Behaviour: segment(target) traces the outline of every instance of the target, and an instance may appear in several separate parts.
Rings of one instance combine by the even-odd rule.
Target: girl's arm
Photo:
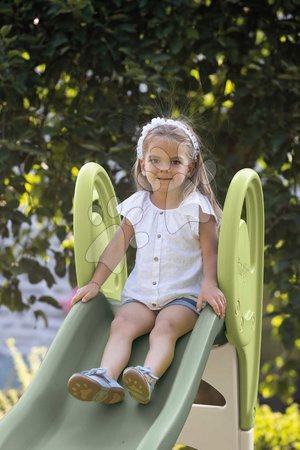
[[[134,234],[134,229],[130,222],[125,217],[116,231],[110,242],[106,247],[101,256],[92,278],[88,284],[77,290],[76,294],[72,297],[71,306],[81,300],[84,302],[88,301],[97,295],[102,285],[120,262],[124,256],[128,248],[130,241]]]
[[[203,261],[203,277],[201,289],[198,297],[197,308],[200,311],[203,302],[208,302],[214,310],[217,315],[224,318],[226,306],[226,300],[224,295],[218,287],[217,278],[217,260],[218,242],[217,225],[213,216],[205,214],[206,218],[202,217],[203,212],[200,216],[201,221],[200,228],[200,233],[199,237]]]

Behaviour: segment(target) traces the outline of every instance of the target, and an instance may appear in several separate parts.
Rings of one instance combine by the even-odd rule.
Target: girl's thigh
[[[160,311],[156,319],[155,326],[165,326],[178,338],[184,335],[189,332],[193,329],[198,318],[198,315],[190,309],[184,306],[180,305],[170,305]]]
[[[132,332],[135,337],[142,336],[142,335],[150,332],[154,326],[156,317],[155,313],[142,303],[138,302],[131,302],[121,306],[117,312],[114,321],[116,325],[123,326]]]

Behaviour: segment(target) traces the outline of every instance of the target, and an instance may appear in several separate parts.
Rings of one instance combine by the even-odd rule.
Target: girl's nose
[[[166,161],[164,162],[160,162],[159,167],[158,167],[160,171],[165,172],[165,171],[169,171],[170,169],[170,163]]]

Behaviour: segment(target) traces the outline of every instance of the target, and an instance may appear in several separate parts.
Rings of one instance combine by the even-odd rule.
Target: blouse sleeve
[[[191,217],[196,221],[200,222],[199,210],[199,206],[204,214],[205,214],[214,216],[217,221],[216,214],[208,198],[204,195],[197,191],[194,192],[181,204],[180,209],[182,213]]]
[[[144,192],[142,191],[138,191],[125,200],[116,207],[117,210],[120,215],[127,218],[134,227],[142,218],[143,214]]]
[[[199,223],[204,223],[209,220],[210,216],[214,217],[217,222],[218,220],[216,214],[208,198],[204,195],[196,191],[191,194],[188,198],[184,200],[180,207],[180,212],[187,217],[194,235],[197,236],[199,235]],[[199,208],[204,214],[200,215]]]

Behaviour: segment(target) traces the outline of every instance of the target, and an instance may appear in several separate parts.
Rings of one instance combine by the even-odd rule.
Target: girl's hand
[[[198,297],[197,306],[197,310],[200,311],[202,307],[202,302],[208,302],[215,312],[220,318],[224,319],[227,302],[225,297],[221,290],[217,286],[213,284],[203,284],[200,292]]]
[[[76,293],[72,298],[71,302],[71,306],[72,306],[76,303],[82,300],[82,302],[86,302],[90,300],[96,296],[99,292],[100,286],[95,282],[91,282],[86,285],[78,289]]]

